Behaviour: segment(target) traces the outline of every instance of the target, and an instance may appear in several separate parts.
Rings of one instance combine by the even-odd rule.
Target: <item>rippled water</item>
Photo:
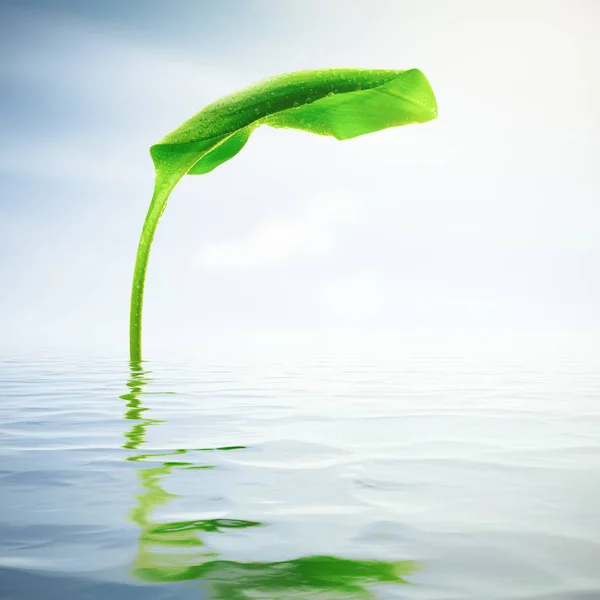
[[[74,599],[413,599],[600,599],[600,376],[597,362],[576,360],[401,359],[392,361],[198,362],[144,363],[143,369],[110,360],[22,359],[4,357],[0,362],[0,596],[3,600]]]

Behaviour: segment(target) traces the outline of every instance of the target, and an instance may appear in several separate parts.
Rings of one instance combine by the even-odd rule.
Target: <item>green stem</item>
[[[199,152],[198,144],[187,144],[185,148],[174,151],[170,145],[155,146],[150,149],[156,169],[156,178],[152,200],[146,216],[139,242],[133,278],[130,314],[130,361],[138,363],[142,360],[142,314],[145,278],[151,246],[159,220],[166,207],[167,201],[172,191],[179,181],[202,156]]]
[[[142,360],[142,314],[145,280],[151,246],[159,220],[165,208],[169,195],[181,177],[174,178],[170,181],[162,181],[158,175],[151,203],[145,219],[138,247],[134,271],[132,288],[130,312],[130,360],[137,363]]]

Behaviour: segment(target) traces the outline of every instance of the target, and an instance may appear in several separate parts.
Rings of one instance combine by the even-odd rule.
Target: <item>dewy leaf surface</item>
[[[343,140],[391,127],[413,123],[423,123],[437,117],[437,106],[433,92],[423,73],[417,69],[402,71],[355,69],[331,69],[318,71],[304,71],[271,78],[212,103],[168,135],[150,150],[159,176],[194,174],[203,174],[212,170],[239,152],[254,129],[263,124],[279,128],[292,128]]]
[[[417,69],[404,70],[329,69],[286,74],[271,78],[220,99],[206,107],[168,135],[150,149],[156,172],[155,190],[146,219],[138,248],[131,301],[130,344],[131,360],[141,360],[141,316],[145,276],[150,248],[158,221],[165,208],[170,193],[185,174],[205,174],[232,158],[244,147],[254,129],[262,125],[278,128],[291,128],[344,140],[388,128],[413,123],[422,123],[437,118],[437,106],[434,94],[425,76]]]

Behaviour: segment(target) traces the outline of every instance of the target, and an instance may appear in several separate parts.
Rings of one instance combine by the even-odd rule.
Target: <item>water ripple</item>
[[[71,361],[54,356],[40,361],[8,357],[0,361],[0,497],[0,597],[10,600],[127,598],[231,600],[313,598],[322,600],[379,599],[595,600],[600,597],[600,401],[600,377],[595,363],[572,359],[509,360],[433,358],[383,362],[315,360],[302,363],[233,361],[229,364],[203,364],[190,361],[132,367],[106,359]]]

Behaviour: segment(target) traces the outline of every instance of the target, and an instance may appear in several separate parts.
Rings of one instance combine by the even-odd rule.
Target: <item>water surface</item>
[[[381,599],[596,600],[600,598],[600,381],[597,362],[562,357],[550,359],[416,358],[391,360],[201,361],[159,361],[132,368],[115,360],[51,357],[32,359],[5,356],[0,362],[0,596],[3,600],[192,599],[236,600],[269,599]]]

